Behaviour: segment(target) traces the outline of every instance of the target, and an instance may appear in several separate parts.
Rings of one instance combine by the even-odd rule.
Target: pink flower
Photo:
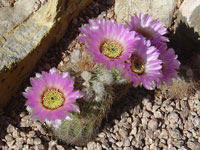
[[[137,46],[134,50],[129,60],[127,60],[125,64],[125,68],[122,71],[123,76],[131,81],[132,81],[134,86],[139,86],[137,85],[141,84],[147,89],[152,90],[156,88],[155,80],[157,80],[161,77],[162,77],[161,69],[162,67],[162,61],[158,59],[159,55],[159,53],[157,49],[153,46],[150,46],[150,41],[147,41],[143,39],[142,41],[141,39]]]
[[[177,78],[177,71],[176,71],[179,67],[180,66],[180,62],[177,60],[177,56],[172,48],[168,49],[167,50],[167,45],[165,44],[160,44],[158,47],[160,54],[159,59],[161,59],[163,61],[162,66],[162,72],[163,76],[157,81],[157,86],[161,86],[161,82],[164,82],[169,85],[172,84],[172,80],[170,79],[175,78]]]
[[[114,23],[114,21],[107,21],[103,19],[99,19],[92,21],[90,20],[89,24],[85,26],[80,28],[80,31],[84,34],[78,38],[80,41],[85,42],[86,46],[86,50],[93,56],[93,60],[96,62],[105,64],[105,66],[109,69],[110,69],[115,66],[119,68],[121,68],[124,61],[129,58],[139,38],[134,35],[136,35],[134,31],[130,32],[128,28],[125,28],[123,24],[118,23]]]
[[[132,15],[131,22],[126,24],[128,25],[128,26],[131,31],[135,31],[143,36],[148,40],[151,40],[152,45],[154,45],[154,46],[158,43],[162,42],[166,42],[169,41],[168,38],[167,38],[164,36],[163,35],[167,33],[167,29],[163,27],[162,26],[162,21],[161,23],[158,19],[154,20],[153,20],[151,15],[147,15],[147,14],[140,13],[139,16],[139,17],[135,14],[133,17]]]
[[[55,124],[57,126],[61,123],[61,119],[69,119],[70,117],[71,111],[79,112],[79,107],[73,104],[75,103],[77,98],[81,98],[82,97],[79,91],[73,91],[74,89],[74,84],[68,73],[64,73],[60,74],[58,72],[55,68],[51,68],[49,72],[42,72],[42,74],[36,74],[36,77],[30,79],[31,87],[26,88],[26,92],[23,93],[24,95],[27,99],[26,104],[27,108],[32,114],[32,118],[38,120],[42,122],[46,121],[46,122]]]

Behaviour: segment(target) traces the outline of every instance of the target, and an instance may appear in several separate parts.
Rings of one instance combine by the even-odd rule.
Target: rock
[[[65,148],[63,146],[59,145],[56,146],[57,150],[65,150]]]
[[[194,28],[194,31],[199,33],[200,35],[200,1],[192,0],[184,0],[179,9],[177,19],[177,23],[181,23],[179,22],[181,21],[187,24],[190,28]]]
[[[124,128],[120,128],[119,131],[119,135],[123,138],[127,138],[128,137],[128,133],[126,129]]]
[[[37,150],[44,150],[44,145],[40,144],[36,145],[33,147]],[[59,150],[58,148],[57,150]]]
[[[58,41],[64,34],[71,19],[78,14],[80,10],[84,8],[91,0],[86,0],[82,1],[78,0],[71,0],[67,1],[63,0],[45,1],[42,3],[37,4],[37,0],[32,0],[28,1],[24,0],[19,0],[15,2],[13,7],[2,7],[0,10],[0,61],[1,59],[0,68],[0,109],[2,109],[6,104],[13,94],[18,88],[22,82],[26,79],[33,69],[40,58],[47,50],[50,47]]]
[[[13,146],[13,145],[15,142],[13,139],[12,141],[6,142],[9,147]]]
[[[116,141],[111,137],[107,139],[112,143],[116,143]]]
[[[160,150],[160,148],[158,148],[154,143],[150,145],[150,150]]]
[[[5,136],[6,141],[8,142],[13,141],[13,137],[12,136],[8,134],[8,135]]]
[[[0,8],[3,7],[12,7],[14,4],[15,0],[1,0],[0,3]]]
[[[33,145],[34,141],[33,143],[33,138],[27,138],[27,142],[25,143],[32,145]]]
[[[122,141],[118,142],[115,144],[119,147],[122,147],[123,143]]]
[[[130,140],[128,138],[124,140],[123,145],[125,147],[129,147],[130,145]]]
[[[153,130],[149,129],[144,132],[146,132],[146,136],[149,140],[150,137],[150,139],[154,138]]]
[[[163,117],[162,113],[159,111],[155,111],[154,113],[154,117],[157,118],[158,118],[162,119]]]
[[[189,62],[190,60],[191,58],[192,60],[192,66],[194,66],[192,70],[195,71],[194,76],[198,76],[199,64],[199,57],[200,55],[198,53],[199,51],[200,50],[195,48],[200,46],[200,42],[199,38],[200,34],[200,1],[194,0],[184,0],[179,9],[177,13],[177,17],[176,17],[174,29],[174,34],[171,41],[176,45],[175,47],[181,50],[177,51],[178,55],[183,55],[178,59],[184,59],[182,60],[186,61],[185,58],[187,58]]]
[[[49,146],[50,148],[55,146],[56,144],[57,146],[57,142],[53,140],[52,140],[50,141],[49,142]]]
[[[187,145],[191,150],[199,150],[200,148],[200,143],[196,142],[189,141],[188,140]]]
[[[131,150],[131,148],[129,147],[124,147],[123,150]]]
[[[103,138],[107,137],[106,136],[106,134],[102,132],[103,133],[98,134],[98,137]]]
[[[15,139],[16,137],[16,140],[19,136],[19,132],[15,129],[12,134]]]
[[[102,146],[98,143],[97,142],[96,149],[98,150],[102,150]]]
[[[11,133],[15,130],[14,125],[13,127],[10,123],[7,128],[7,132],[10,133]]]
[[[170,129],[169,131],[169,135],[170,134],[172,138],[177,139],[181,139],[182,136],[180,130],[178,129]]]
[[[168,139],[168,133],[166,129],[162,129],[161,134],[160,133],[159,138]]]
[[[89,142],[87,145],[88,150],[92,150],[96,149],[96,143],[94,142]]]
[[[136,135],[137,131],[137,127],[133,127],[130,133],[130,135]]]
[[[27,144],[25,144],[22,149],[23,150],[29,150],[29,145]]]
[[[116,15],[117,21],[122,22],[124,22],[131,19],[129,18],[135,13],[139,14],[141,12],[151,14],[155,20],[156,19],[159,18],[164,24],[167,28],[168,27],[171,25],[173,13],[177,4],[178,0],[158,0],[160,1],[154,0],[146,0],[141,2],[141,0],[126,0],[126,2],[123,1],[125,0],[115,0],[115,5],[114,10]]]
[[[148,124],[148,128],[154,130],[156,130],[158,126],[158,120],[156,119],[151,119]]]
[[[193,122],[194,127],[199,128],[200,128],[200,117],[195,117],[197,118],[192,119],[192,124]]]
[[[168,116],[168,121],[172,124],[176,124],[178,121],[179,117],[177,113],[173,112],[171,112]]]
[[[35,145],[37,145],[41,144],[41,139],[39,138],[35,138],[33,142],[34,142]]]
[[[34,132],[36,131],[29,131],[28,135],[27,136],[31,138],[32,137],[34,137],[36,133]]]

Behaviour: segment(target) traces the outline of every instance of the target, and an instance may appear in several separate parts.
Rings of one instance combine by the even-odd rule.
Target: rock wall
[[[0,110],[5,106],[12,95],[19,87],[21,83],[25,80],[32,71],[35,65],[48,48],[58,41],[64,34],[71,19],[78,14],[80,10],[84,8],[91,0],[51,0],[47,1],[43,0],[40,1],[36,0],[17,0],[12,7],[1,7],[0,10]]]
[[[167,28],[168,27],[171,25],[174,9],[175,10],[176,5],[179,0],[115,0],[115,9],[116,17],[117,21],[122,22],[127,21],[125,20],[130,20],[130,17],[135,14],[134,13],[138,14],[141,12],[151,14],[155,20],[156,19],[159,18],[164,24]]]

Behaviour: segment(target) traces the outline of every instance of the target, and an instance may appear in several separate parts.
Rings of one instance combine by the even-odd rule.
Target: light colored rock
[[[171,25],[173,13],[175,8],[178,1],[179,0],[147,0],[143,1],[139,0],[125,0],[127,1],[121,0],[115,0],[115,6],[114,10],[117,18],[117,21],[121,22],[125,22],[126,20],[130,20],[130,18],[134,13],[138,14],[141,12],[151,14],[153,17],[155,19],[159,18],[164,24],[167,28],[168,27]]]
[[[15,0],[1,0],[0,3],[0,8],[3,7],[12,7],[10,6],[14,5]]]
[[[6,141],[11,142],[9,141],[13,141],[13,140],[12,136],[8,134],[8,135],[5,136]]]
[[[158,126],[158,120],[156,119],[151,119],[148,124],[149,129],[156,130]]]
[[[128,138],[124,140],[123,145],[125,147],[129,147],[130,145],[130,140]]]
[[[59,150],[65,150],[65,148],[63,146],[59,145],[58,145],[55,147]]]
[[[89,142],[87,145],[88,150],[92,150],[96,149],[96,143],[94,142]]]
[[[196,128],[200,128],[200,117],[195,117],[197,118],[192,119],[193,124]]]
[[[34,141],[33,143],[33,138],[27,138],[27,144],[33,145]]]
[[[96,149],[98,150],[102,150],[102,146],[98,143],[97,142]]]
[[[91,0],[86,0],[82,1],[78,0],[71,0],[67,1],[63,0],[54,0],[44,1],[40,3],[36,2],[36,0],[32,0],[28,1],[24,0],[19,0],[14,3],[14,7],[1,7],[0,10],[0,109],[2,109],[6,104],[11,97],[13,93],[17,90],[20,85],[32,71],[35,65],[40,58],[46,51],[49,47],[56,43],[64,34],[67,28],[69,22],[72,18],[78,14],[80,10],[84,8]]]
[[[171,112],[168,116],[168,121],[172,124],[176,124],[178,121],[179,117],[177,113],[173,112]]]
[[[128,133],[126,129],[124,128],[120,128],[119,131],[119,135],[123,138],[127,138],[128,137]]]
[[[182,21],[182,22],[186,23],[186,24],[190,26],[188,27],[194,28],[194,31],[200,33],[200,1],[196,0],[184,0],[179,9],[177,19],[178,22]]]
[[[33,142],[34,142],[35,145],[37,145],[41,144],[41,139],[39,138],[35,138]]]
[[[168,131],[170,132],[169,133],[172,138],[177,139],[181,139],[182,136],[180,131],[177,129],[172,129]]]
[[[118,142],[115,144],[119,147],[122,147],[123,143],[122,141]]]
[[[188,141],[187,144],[188,147],[193,150],[199,150],[200,148],[200,143],[196,142]]]
[[[196,47],[199,47],[200,45],[200,37],[199,39],[200,33],[200,1],[198,0],[184,0],[179,9],[177,13],[177,19],[175,20],[175,24],[174,29],[175,33],[172,39],[173,39],[174,43],[176,43],[176,47],[177,47],[182,50],[181,52],[185,53],[182,55],[188,55],[187,50],[188,48],[189,50],[189,52],[194,51],[195,55],[193,56],[192,60],[195,60],[191,63],[193,63],[195,70],[196,70],[200,69],[199,66],[199,59],[198,48],[196,52]],[[188,58],[191,56],[187,56]]]

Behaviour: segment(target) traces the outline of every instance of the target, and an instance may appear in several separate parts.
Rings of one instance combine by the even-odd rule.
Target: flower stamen
[[[131,59],[131,71],[135,73],[140,75],[140,74],[144,73],[145,69],[145,68],[144,64],[142,60],[136,56],[132,56]]]
[[[58,108],[62,106],[64,102],[65,99],[63,98],[64,96],[62,95],[64,94],[55,89],[49,89],[45,91],[42,97],[42,103],[45,108],[53,110]]]
[[[101,46],[101,51],[106,57],[111,58],[116,58],[120,56],[123,50],[122,46],[119,44],[115,42],[111,42],[110,41],[103,43]]]

